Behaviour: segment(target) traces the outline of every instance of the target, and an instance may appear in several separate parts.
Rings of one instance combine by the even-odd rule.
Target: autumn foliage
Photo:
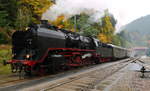
[[[106,14],[102,19],[102,26],[100,28],[100,32],[97,37],[99,37],[97,38],[105,43],[112,43],[113,39],[113,37],[115,30],[115,25],[114,27],[111,21],[112,16],[111,18],[110,16]]]
[[[4,41],[11,38],[11,34],[12,34],[14,30],[25,30],[26,27],[32,23],[36,23],[36,24],[40,23],[41,18],[43,13],[53,5],[53,1],[52,3],[51,0],[5,0],[7,1],[4,0],[0,1],[0,7],[2,8],[0,11],[0,38],[1,38],[0,42],[5,43],[2,41]],[[106,9],[104,16],[99,18],[98,21],[94,22],[89,21],[90,15],[83,13],[76,15],[73,16],[69,18],[64,17],[67,15],[60,15],[54,20],[49,20],[49,22],[53,25],[58,26],[56,27],[66,29],[69,31],[77,32],[82,35],[87,36],[91,36],[97,38],[101,41],[105,43],[113,43],[117,45],[120,45],[121,41],[116,38],[118,38],[115,34],[114,36],[116,21],[112,15]],[[75,23],[74,16],[76,16],[76,25],[75,27]],[[51,16],[50,14],[49,16]]]
[[[46,11],[49,7],[53,5],[52,1],[51,3],[50,0],[20,0],[21,7],[22,6],[28,7],[29,11],[33,12],[32,13],[32,18],[34,22],[36,22],[41,19],[42,14],[45,12],[46,12]]]
[[[91,17],[85,14],[82,14],[78,15],[77,24],[76,23],[77,28],[75,30],[74,25],[74,18],[73,18],[74,16],[68,19],[66,19],[64,15],[58,16],[57,19],[51,22],[52,24],[59,27],[59,28],[63,28],[73,31],[77,30],[75,31],[79,33],[80,33],[86,36],[90,36],[98,38],[99,40],[105,43],[112,43],[115,41],[113,40],[115,36],[114,37],[115,27],[116,22],[114,18],[114,17],[107,12],[105,12],[105,15],[101,18],[98,19],[100,20],[98,21],[91,24],[90,21],[87,20]],[[102,22],[100,23],[99,21],[100,21]]]

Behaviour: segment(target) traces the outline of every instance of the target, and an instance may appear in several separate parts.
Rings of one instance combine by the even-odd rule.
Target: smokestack
[[[46,25],[48,25],[48,20],[41,20],[41,24]]]
[[[55,4],[56,4],[56,0],[50,0]]]
[[[76,32],[77,27],[76,23],[77,25],[77,18],[75,14],[74,19],[74,27],[75,31],[73,32]]]

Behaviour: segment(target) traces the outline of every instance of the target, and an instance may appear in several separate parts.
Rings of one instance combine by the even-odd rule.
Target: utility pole
[[[74,27],[75,31],[73,32],[76,32],[77,27],[76,23],[77,25],[77,18],[75,14],[74,19]]]

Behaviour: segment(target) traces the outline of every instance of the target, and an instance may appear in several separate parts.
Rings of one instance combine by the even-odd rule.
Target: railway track
[[[127,65],[128,63],[122,63],[118,64],[111,65],[111,67],[109,67],[100,69],[104,71],[102,71],[96,70],[88,73],[79,75],[75,77],[71,77],[67,79],[69,80],[65,80],[60,82],[56,82],[56,84],[53,84],[46,88],[39,90],[42,91],[60,91],[64,90],[65,91],[65,90],[72,91],[70,90],[79,91],[86,91],[90,89],[94,88],[95,85],[106,78],[110,76],[119,70]],[[104,75],[101,75],[105,72],[109,72]]]
[[[67,72],[54,75],[44,77],[29,79],[23,79],[19,81],[20,80],[17,80],[13,82],[8,82],[16,85],[9,85],[5,87],[0,87],[0,91],[7,91],[11,90],[12,91],[17,89],[19,90],[21,89],[25,91],[34,91],[32,90],[41,91],[62,91],[64,90],[61,89],[65,89],[64,91],[69,90],[70,91],[73,89],[73,90],[80,91],[86,91],[87,89],[91,89],[95,84],[101,81],[109,76],[113,74],[125,66],[130,62],[127,62],[132,60],[127,59],[126,60],[118,62],[107,63],[94,66],[88,67],[89,68],[84,68],[73,70]],[[45,85],[43,83],[49,83]],[[8,84],[7,82],[4,84]],[[42,86],[40,85],[43,84]],[[68,87],[69,86],[71,87]]]
[[[47,78],[53,78],[55,76],[60,75],[65,73],[60,71],[60,73],[53,74],[49,75],[41,76],[34,76],[30,78],[29,77],[25,78],[24,77],[20,78],[19,75],[15,74],[7,75],[7,77],[3,76],[1,77],[0,82],[0,88],[3,87],[8,86],[13,84],[17,84],[22,82],[26,82],[29,81],[42,79]],[[79,69],[70,69],[72,70],[67,70],[66,73],[70,71],[74,71],[75,72]]]
[[[30,81],[35,80],[47,78],[53,78],[55,76],[67,73],[71,73],[69,72],[73,73],[79,70],[80,68],[81,70],[84,69],[82,70],[87,69],[94,67],[94,65],[92,65],[90,66],[85,67],[87,66],[79,68],[73,68],[69,70],[64,71],[66,72],[62,71],[58,72],[60,73],[51,74],[43,76],[34,76],[30,78],[28,76],[27,78],[21,77],[20,79],[19,75],[12,73],[14,74],[8,75],[6,76],[8,77],[4,76],[0,77],[1,78],[0,81],[0,88],[3,87],[8,86],[12,84],[18,84],[18,83]],[[74,72],[71,72],[72,71]]]
[[[0,84],[0,88],[3,87],[8,86],[13,84],[22,83],[20,82],[25,82],[33,80],[42,79],[40,78],[48,77],[46,76],[41,76],[39,77],[27,78],[28,79],[24,78],[20,79],[17,74],[16,76],[11,78],[11,74],[10,76],[7,77],[9,78],[4,78],[4,80],[1,79]]]
[[[40,84],[34,87],[31,87],[23,89],[25,91],[30,91],[34,90],[39,91],[88,91],[88,89],[91,89],[99,82],[110,76],[127,65],[128,65],[129,61],[128,63],[129,60],[126,60],[122,62],[116,62],[108,65],[106,64],[102,65],[99,67],[97,67],[90,69],[87,71],[75,74],[64,78],[60,78],[60,79],[49,82],[44,84]]]

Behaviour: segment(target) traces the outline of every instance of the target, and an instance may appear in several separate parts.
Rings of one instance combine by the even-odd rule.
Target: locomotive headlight
[[[30,55],[28,54],[27,53],[26,58],[30,58]]]
[[[26,31],[29,30],[29,27],[26,27],[25,29]]]
[[[12,58],[13,57],[16,55],[12,54]]]
[[[16,55],[16,53],[12,54],[12,57],[15,57]]]

